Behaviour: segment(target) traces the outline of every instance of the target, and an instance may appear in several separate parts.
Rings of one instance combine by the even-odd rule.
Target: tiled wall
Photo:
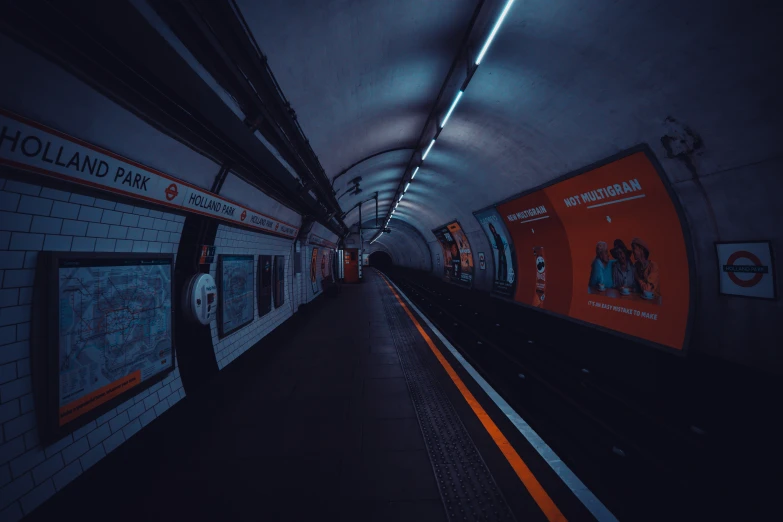
[[[218,336],[217,320],[212,323],[212,339],[218,365],[221,370],[291,316],[296,306],[293,302],[294,294],[292,290],[292,241],[263,234],[252,232],[220,224],[215,241],[216,251],[216,258],[210,269],[210,273],[217,281],[217,254],[249,254],[254,256],[254,277],[258,277],[258,255],[282,255],[286,257],[285,281],[285,303],[262,317],[258,317],[257,300],[254,296],[254,318],[253,322],[221,339]]]
[[[30,375],[30,329],[32,290],[37,254],[42,250],[98,252],[149,252],[176,253],[184,220],[182,216],[31,184],[0,178],[0,425],[0,521],[16,520],[26,515],[185,396],[178,368],[163,380],[54,444],[45,447],[39,444]]]

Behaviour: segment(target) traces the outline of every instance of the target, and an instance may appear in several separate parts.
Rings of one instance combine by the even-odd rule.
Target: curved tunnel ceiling
[[[399,147],[412,147],[420,134],[476,4],[475,0],[454,0],[439,2],[435,10],[432,3],[415,0],[384,2],[301,0],[275,0],[264,2],[237,0],[238,4],[261,49],[266,55],[277,79],[296,112],[301,126],[330,178],[361,159],[381,151]],[[362,194],[340,198],[340,204],[344,211],[378,191],[381,202],[388,207],[404,167],[411,155],[410,151],[399,155],[399,163],[383,168],[373,171],[366,165],[353,169],[334,183],[339,197],[353,177],[362,176]],[[348,225],[358,219],[357,213],[346,218]]]
[[[490,49],[394,216],[390,226],[405,220],[430,241],[431,229],[457,218],[467,230],[477,228],[471,212],[641,143],[650,143],[673,182],[692,176],[677,160],[665,160],[660,138],[667,133],[666,118],[672,116],[700,133],[706,145],[698,167],[706,173],[741,165],[775,148],[776,127],[783,116],[783,105],[774,84],[766,81],[781,65],[768,51],[782,44],[774,17],[762,16],[762,6],[737,8],[705,1],[643,0],[635,2],[515,1]],[[473,1],[426,2],[286,1],[255,2],[240,0],[239,5],[330,178],[360,159],[383,150],[415,144],[477,3]],[[334,184],[340,196],[354,177],[362,176],[362,193],[339,199],[344,211],[378,191],[381,217],[392,203],[411,152],[401,151],[380,155],[353,168]],[[358,222],[358,209],[346,215],[347,224]],[[367,203],[362,211],[374,213],[374,202]],[[748,27],[757,38],[747,39]]]

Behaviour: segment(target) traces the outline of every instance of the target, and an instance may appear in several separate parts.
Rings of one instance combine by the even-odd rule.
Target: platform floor
[[[132,520],[345,521],[548,520],[522,482],[381,277],[370,269],[362,285],[345,285],[337,299],[321,297],[222,371],[204,397],[191,395],[91,469],[31,515],[28,520]],[[593,519],[484,395],[466,376],[462,377],[568,520]],[[470,509],[447,516],[446,506],[463,506],[467,498],[474,503]],[[450,481],[460,469],[467,470],[456,480]]]

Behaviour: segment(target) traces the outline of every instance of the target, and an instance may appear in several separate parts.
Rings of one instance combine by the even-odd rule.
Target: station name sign
[[[336,244],[318,236],[313,234],[308,238],[308,242],[313,245],[317,245],[332,249],[338,249]]]
[[[248,208],[101,148],[7,111],[0,109],[0,164],[35,172],[180,210],[205,215],[279,236],[295,238],[299,228]]]

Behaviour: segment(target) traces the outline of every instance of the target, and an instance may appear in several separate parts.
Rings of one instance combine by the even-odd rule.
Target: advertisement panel
[[[238,330],[254,320],[254,257],[250,255],[219,255],[218,262],[218,275],[217,280],[219,292],[218,321],[218,331],[220,339]]]
[[[317,293],[318,289],[317,280],[317,270],[318,248],[313,248],[311,254],[310,276],[313,294]]]
[[[331,250],[324,249],[322,253],[320,265],[321,276],[322,280],[328,280],[332,279],[331,270],[331,257],[332,253]]]
[[[658,172],[643,150],[536,191],[496,206],[512,239],[518,266],[515,301],[646,340],[681,351],[685,343],[690,307],[690,263],[684,235],[677,210]]]
[[[447,281],[464,286],[471,286],[473,278],[474,263],[469,242],[459,223],[455,221],[444,226],[433,230],[433,231],[441,246],[444,256],[444,277]]]
[[[124,255],[42,252],[39,256],[40,267],[46,267],[47,279],[42,278],[41,293],[47,299],[36,307],[36,321],[41,321],[37,327],[45,333],[36,338],[33,367],[44,438],[48,440],[58,438],[86,423],[129,396],[155,383],[174,368],[173,315],[172,301],[173,281],[173,255],[131,254]]]
[[[503,297],[513,298],[516,284],[516,256],[510,236],[500,215],[495,208],[474,213],[492,248],[492,254],[494,262],[493,293]]]
[[[260,255],[258,259],[258,265],[259,277],[258,275],[259,286],[258,313],[259,317],[263,316],[270,312],[272,308],[272,255]]]
[[[274,271],[273,275],[274,281],[274,307],[277,308],[281,307],[285,302],[285,256],[279,255],[274,257]]]

